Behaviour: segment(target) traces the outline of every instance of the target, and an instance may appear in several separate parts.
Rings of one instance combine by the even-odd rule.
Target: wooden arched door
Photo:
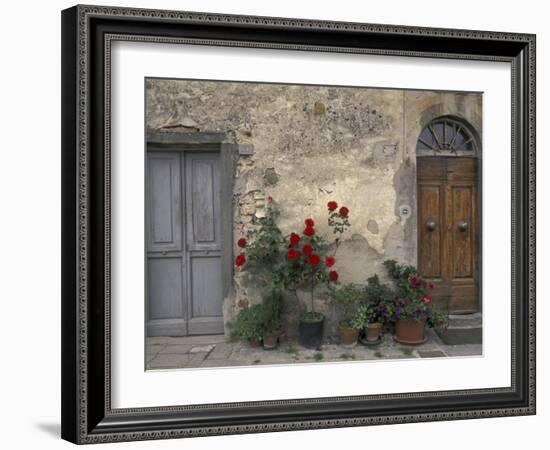
[[[478,179],[479,159],[475,141],[466,128],[462,129],[461,125],[448,119],[440,119],[427,126],[420,136],[417,151],[417,190],[418,268],[420,272],[434,283],[433,298],[444,309],[455,314],[479,312],[479,280],[480,276],[479,237]]]

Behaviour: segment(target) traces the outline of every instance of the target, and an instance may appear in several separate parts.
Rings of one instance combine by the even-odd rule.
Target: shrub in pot
[[[396,296],[394,302],[395,340],[402,344],[417,345],[425,342],[425,326],[434,327],[445,330],[448,322],[447,318],[433,303],[429,292],[435,287],[420,275],[415,267],[411,265],[402,265],[393,260],[386,260],[384,264],[395,283],[396,289]]]
[[[361,326],[357,321],[357,305],[365,299],[365,291],[364,287],[352,283],[348,283],[338,286],[330,287],[328,291],[331,303],[337,311],[339,320],[337,328],[337,333],[340,339],[341,344],[347,347],[354,347],[357,343]]]
[[[356,322],[359,327],[364,330],[365,338],[368,342],[378,342],[381,338],[383,329],[392,317],[394,309],[394,292],[387,285],[381,284],[379,278],[376,274],[368,279],[365,289],[364,301],[359,305],[356,316]]]
[[[284,334],[282,327],[282,317],[284,297],[284,274],[281,269],[284,265],[284,238],[276,222],[279,212],[271,200],[267,207],[265,217],[259,218],[254,229],[250,230],[247,236],[239,239],[237,245],[242,251],[235,257],[235,264],[238,271],[246,270],[258,284],[263,286],[261,297],[262,302],[260,307],[254,307],[254,317],[261,332],[262,337],[259,346],[263,342],[264,349],[272,349],[277,347],[280,334]],[[252,345],[256,343],[257,339],[244,336],[241,332],[241,337],[248,339]],[[239,323],[239,316],[246,310],[242,310],[237,319],[237,330]],[[243,317],[247,318],[249,313],[245,312]]]
[[[256,304],[240,310],[233,325],[232,336],[247,340],[252,347],[260,347],[265,333],[264,318],[264,304]]]

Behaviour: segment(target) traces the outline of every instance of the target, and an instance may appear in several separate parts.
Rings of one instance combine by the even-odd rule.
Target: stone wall
[[[168,130],[215,132],[225,133],[228,142],[252,145],[238,158],[234,191],[234,241],[245,234],[257,218],[264,216],[266,199],[271,196],[281,210],[279,225],[283,233],[302,232],[304,218],[311,217],[316,221],[316,232],[331,239],[326,221],[326,204],[330,199],[349,206],[351,226],[338,250],[336,269],[340,274],[342,282],[363,282],[374,273],[384,274],[382,263],[386,258],[394,258],[402,262],[416,264],[416,141],[421,130],[430,120],[442,115],[450,115],[464,119],[471,124],[480,136],[481,124],[481,95],[476,93],[447,93],[427,91],[225,82],[149,79],[147,83],[147,126],[157,131]],[[235,274],[235,289],[225,301],[226,320],[232,320],[239,308],[257,301],[257,293],[244,272]],[[320,301],[318,306],[321,311],[325,306]]]

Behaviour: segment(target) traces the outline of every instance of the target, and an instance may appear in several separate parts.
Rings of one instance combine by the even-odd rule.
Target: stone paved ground
[[[477,344],[461,345],[445,345],[432,330],[428,328],[427,333],[428,339],[426,343],[418,346],[407,346],[395,343],[388,333],[379,345],[367,347],[359,343],[352,349],[335,343],[325,343],[320,350],[305,349],[291,339],[274,350],[265,350],[261,348],[253,348],[246,342],[230,342],[222,335],[215,335],[180,337],[147,337],[146,370],[163,369],[243,366],[273,364],[305,363],[339,361],[385,359],[423,358],[482,355],[482,346]]]

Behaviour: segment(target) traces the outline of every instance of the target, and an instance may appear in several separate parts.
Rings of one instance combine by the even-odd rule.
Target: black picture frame
[[[79,5],[62,11],[62,438],[78,444],[228,434],[462,419],[535,414],[535,35],[525,34],[278,18],[211,14]],[[512,370],[510,387],[451,391],[267,401],[244,403],[125,409],[112,409],[110,397],[110,152],[109,100],[110,96],[110,43],[116,39],[156,42],[193,42],[198,44],[303,50],[510,62],[512,69],[512,209],[511,213],[512,229]]]

